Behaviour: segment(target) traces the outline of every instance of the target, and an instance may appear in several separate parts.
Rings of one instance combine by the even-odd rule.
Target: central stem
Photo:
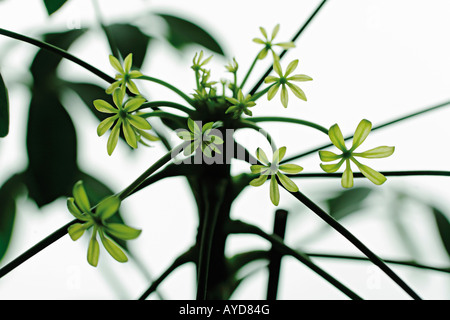
[[[196,197],[199,212],[199,221],[196,247],[198,251],[197,272],[198,279],[197,296],[197,300],[223,299],[229,295],[223,284],[228,277],[227,260],[225,254],[225,246],[228,233],[223,229],[230,217],[230,209],[232,201],[230,163],[229,155],[224,147],[221,156],[223,157],[220,162],[210,164],[204,163],[207,161],[201,161],[201,173],[190,181],[195,183],[198,193]],[[234,139],[225,135],[225,128],[220,128],[223,132],[224,142],[223,146],[227,143],[226,139]],[[197,150],[195,157],[200,157],[205,158],[201,151]]]

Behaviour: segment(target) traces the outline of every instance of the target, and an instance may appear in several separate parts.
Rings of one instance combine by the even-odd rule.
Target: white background
[[[309,102],[298,101],[292,94],[287,110],[281,106],[278,95],[270,103],[264,99],[253,109],[254,115],[292,116],[316,122],[326,127],[338,122],[345,136],[352,133],[361,119],[369,119],[375,125],[450,99],[450,2],[444,1],[330,0],[282,62],[283,70],[292,59],[301,60],[296,72],[310,75],[315,81],[301,84]],[[133,262],[118,264],[102,250],[99,267],[94,269],[86,262],[87,236],[75,242],[65,236],[0,280],[0,299],[136,299],[149,285],[149,278]],[[242,77],[260,48],[251,38],[261,37],[258,27],[263,26],[270,32],[277,23],[282,24],[277,40],[288,41],[320,1],[176,1],[102,0],[100,6],[107,22],[131,21],[152,11],[170,13],[192,20],[209,31],[224,47],[229,57],[237,57]],[[194,202],[183,179],[174,178],[162,181],[128,199],[123,205],[127,224],[144,229],[142,235],[129,245],[152,277],[159,275],[175,258],[193,243],[196,232],[196,214]],[[360,148],[364,150],[381,145],[395,145],[396,151],[391,158],[364,162],[379,170],[448,170],[450,108],[445,108],[373,133]],[[392,177],[368,200],[371,208],[341,222],[382,258],[411,259],[391,222],[391,193],[396,190],[406,191],[419,198],[436,203],[445,211],[450,207],[448,196],[450,184],[446,177]],[[41,0],[0,1],[0,27],[35,37],[41,32],[91,26],[96,30],[75,43],[70,52],[110,74],[115,74],[108,62],[108,47],[103,34],[99,32],[91,2],[86,0],[70,1],[52,17],[47,16]],[[64,102],[69,112],[75,115],[78,138],[80,167],[120,191],[163,154],[164,150],[160,145],[131,154],[121,143],[111,157],[106,154],[106,136],[99,138],[96,134],[97,121],[75,96],[67,95]],[[0,141],[0,182],[26,167],[25,127],[29,94],[22,82],[31,81],[27,70],[36,48],[0,37],[0,69],[9,89],[11,109],[11,133]],[[10,247],[0,266],[10,261],[46,236],[72,219],[65,207],[65,198],[39,209],[32,203],[21,197]],[[280,206],[291,211],[286,242],[295,247],[301,244],[305,251],[314,252],[360,254],[345,239],[331,231],[303,243],[324,224],[282,190]],[[410,299],[378,269],[367,263],[315,259],[317,263],[363,297],[369,299]],[[181,55],[162,40],[150,47],[151,52],[142,70],[146,74],[168,81],[186,92],[192,93],[194,79],[190,67],[193,54],[201,48],[191,47]],[[283,260],[279,299],[347,299],[343,294],[295,260],[287,258]],[[413,202],[402,215],[417,246],[421,263],[446,267],[449,262],[438,236],[430,212]],[[247,188],[233,206],[232,217],[256,224],[271,233],[274,208],[270,202],[267,184],[259,188]],[[419,271],[412,268],[393,266],[394,270],[425,299],[449,299],[449,275],[430,271]],[[279,143],[287,146],[288,156],[328,142],[327,137],[320,132],[294,125],[264,123]],[[159,289],[166,299],[195,299],[195,273],[193,265],[186,265],[175,271]],[[305,194],[315,201],[325,199],[340,189],[339,179],[298,179],[297,183]],[[265,299],[267,273],[264,268],[242,284],[232,299]],[[269,248],[267,243],[254,237],[235,236],[229,241],[227,250],[232,254],[248,248]],[[64,62],[60,69],[62,76],[107,85],[71,62]],[[237,137],[252,152],[258,147],[269,148],[255,135],[245,132]],[[216,56],[210,65],[215,79],[227,76],[223,66],[229,60]],[[308,172],[320,172],[318,155],[313,155],[297,161]],[[143,84],[139,88],[158,93],[156,99],[179,99],[168,91],[149,84]],[[269,66],[269,58],[258,65],[248,83],[250,88]],[[165,28],[155,19],[146,30],[157,37]],[[233,171],[237,173],[249,169],[246,164],[236,162]],[[355,186],[371,186],[369,181],[357,179]]]

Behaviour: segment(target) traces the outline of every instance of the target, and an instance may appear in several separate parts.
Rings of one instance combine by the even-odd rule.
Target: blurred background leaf
[[[0,75],[0,137],[4,137],[8,134],[9,130],[9,102],[7,89],[1,74]]]
[[[341,191],[335,196],[326,200],[329,209],[328,213],[337,220],[339,220],[345,217],[362,209],[363,207],[363,201],[369,196],[372,191],[372,188],[362,187],[357,187]]]
[[[221,55],[225,55],[224,51],[217,41],[206,31],[202,28],[195,24],[184,19],[167,14],[156,14],[160,17],[163,18],[169,27],[169,31],[167,35],[167,39],[174,47],[178,49],[183,49],[186,45],[196,44],[200,45],[212,51]]]
[[[16,213],[16,199],[22,190],[22,176],[18,174],[15,174],[6,181],[0,189],[0,260],[3,258],[6,252],[9,245],[13,229]]]
[[[62,59],[60,56],[39,49],[32,63],[30,69],[34,81],[30,89],[32,94],[29,110],[27,132],[27,148],[29,164],[26,173],[26,181],[30,196],[40,208],[60,197],[70,195],[78,169],[77,164],[77,144],[75,128],[72,120],[60,101],[56,70]],[[85,30],[71,30],[66,32],[47,34],[43,36],[45,41],[66,50],[83,34]]]
[[[447,217],[441,210],[434,206],[431,206],[432,210],[436,224],[443,246],[444,247],[446,251],[448,256],[450,257],[450,223]]]
[[[54,13],[62,7],[67,1],[68,0],[43,0],[45,7],[47,11],[48,15],[50,15]]]
[[[77,94],[99,122],[108,116],[97,111],[93,105],[94,99],[102,99],[112,103],[111,96],[105,93],[105,88],[93,82],[73,82],[61,79],[57,72],[62,59],[59,55],[43,50],[38,50],[29,67],[33,80],[29,88],[31,93],[26,134],[26,147],[28,158],[28,166],[24,172],[12,176],[0,189],[0,242],[0,260],[6,251],[11,237],[16,209],[16,199],[19,194],[19,185],[26,187],[30,199],[34,200],[38,207],[42,207],[61,197],[71,196],[74,183],[82,179],[93,203],[97,203],[105,197],[114,193],[108,186],[96,178],[80,170],[77,163],[77,133],[72,119],[74,115],[67,113],[60,96],[69,89]],[[149,53],[149,47],[152,37],[142,32],[140,28],[129,23],[113,23],[105,27],[123,58],[133,52],[133,68],[141,68]],[[176,50],[183,50],[186,45],[196,44],[223,55],[223,50],[216,40],[204,29],[189,21],[170,15],[160,14],[164,21],[168,23],[170,30],[168,40]],[[81,28],[43,34],[42,40],[69,52],[73,44],[90,30]],[[9,105],[6,87],[0,75],[0,137],[6,136],[9,130]],[[49,16],[60,9],[67,1],[59,1],[45,0],[44,3]],[[120,213],[113,217],[119,222],[124,222]],[[115,239],[123,247],[127,249],[126,242]]]
[[[125,58],[129,53],[133,53],[133,67],[140,69],[142,66],[147,53],[147,51],[151,38],[151,37],[145,34],[137,27],[133,25],[129,24],[112,24],[106,27],[108,31],[111,35],[113,41],[123,58]]]
[[[75,129],[72,121],[69,115],[60,102],[55,92],[45,91],[40,91],[35,89],[30,106],[27,137],[27,147],[29,163],[27,171],[27,184],[29,191],[30,197],[35,200],[36,204],[41,207],[55,200],[61,196],[67,196],[71,194],[73,184],[75,183],[75,175],[78,170],[76,161],[77,157],[77,145]]]
[[[108,114],[100,112],[94,107],[93,101],[97,99],[101,99],[106,101],[111,104],[113,103],[111,96],[105,93],[105,88],[98,86],[100,85],[90,83],[82,82],[76,82],[62,81],[62,86],[71,90],[76,93],[88,108],[96,117],[100,122],[109,116]]]

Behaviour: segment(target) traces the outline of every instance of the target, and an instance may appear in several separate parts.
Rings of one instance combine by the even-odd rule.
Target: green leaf
[[[106,237],[105,237],[102,233],[100,237],[103,245],[108,252],[116,261],[121,262],[123,263],[128,261],[128,259],[124,252],[122,251],[120,247],[111,240]]]
[[[280,198],[278,183],[274,175],[271,176],[270,187],[270,198],[272,202],[275,206],[278,206]]]
[[[278,91],[278,90],[280,86],[280,85],[281,84],[277,83],[271,86],[267,94],[267,97],[269,101],[275,96]]]
[[[449,257],[450,257],[450,222],[446,215],[440,210],[436,207],[432,207],[432,209],[436,225],[443,245]]]
[[[279,172],[276,173],[278,174],[276,174],[279,179],[281,183],[288,191],[292,192],[296,192],[299,190],[296,184],[289,178],[283,174]]]
[[[361,120],[357,127],[354,134],[352,146],[351,150],[354,150],[363,143],[369,134],[372,128],[372,126],[371,122],[365,119],[364,119],[362,120]]]
[[[189,131],[184,129],[181,129],[176,133],[179,138],[186,141],[190,141],[194,139],[194,135]]]
[[[347,150],[345,144],[344,138],[338,124],[334,124],[336,125],[331,126],[328,133],[330,139],[335,146],[342,151],[346,152],[345,151]]]
[[[258,177],[259,178],[254,179],[249,182],[250,185],[256,187],[263,185],[266,181],[269,175],[263,174]]]
[[[130,123],[130,124],[136,128],[143,130],[148,130],[152,129],[151,125],[143,118],[139,116],[133,115],[129,115],[128,120]]]
[[[258,147],[256,151],[256,155],[259,161],[260,160],[264,165],[268,165],[270,162],[267,157],[267,156],[264,151],[260,148]]]
[[[357,156],[367,158],[383,158],[388,157],[394,153],[395,149],[395,147],[384,146],[380,146],[366,151],[361,153],[353,153],[354,156]]]
[[[69,211],[73,216],[79,220],[83,221],[87,221],[89,220],[88,215],[83,214],[80,210],[75,203],[75,199],[72,197],[71,197],[67,199],[67,206]]]
[[[98,136],[101,136],[105,134],[112,126],[117,119],[118,117],[117,115],[104,119],[106,120],[101,121],[97,128],[97,132]]]
[[[353,175],[353,173],[349,165],[347,165],[347,166],[343,173],[341,180],[341,185],[345,188],[352,188],[354,184]]]
[[[137,148],[137,139],[135,131],[134,131],[129,122],[127,118],[126,120],[123,121],[123,125],[122,127],[127,144],[133,148]]]
[[[307,101],[306,95],[305,94],[303,90],[296,85],[292,83],[288,82],[287,84],[288,86],[295,95],[297,97],[302,100]]]
[[[47,51],[41,48],[37,53],[31,65],[30,70],[35,81],[33,85],[41,87],[48,87],[48,81],[54,81],[56,74],[56,70],[63,57]],[[75,41],[86,32],[86,29],[74,29],[68,31],[57,33],[48,33],[43,35],[43,39],[44,41],[64,50],[68,50]]]
[[[147,52],[148,47],[151,40],[151,37],[145,34],[137,27],[130,24],[126,24],[119,23],[106,26],[112,37],[115,45],[124,59],[132,52],[132,59],[133,67],[140,69],[144,62]]]
[[[0,137],[6,137],[9,131],[9,105],[8,92],[5,84],[1,75],[0,73]]]
[[[273,158],[272,163],[277,164],[283,159],[286,153],[287,148],[284,146],[276,150],[273,154]]]
[[[32,96],[29,108],[27,134],[28,168],[26,174],[26,183],[29,191],[29,195],[40,208],[61,196],[67,197],[72,194],[72,187],[76,181],[75,176],[78,172],[77,159],[77,142],[75,128],[69,115],[59,100],[60,88],[56,72],[58,66],[63,58],[58,55],[40,49],[34,59],[30,68],[33,78],[33,85],[31,89]],[[44,34],[45,41],[62,49],[67,50],[86,30],[77,29],[61,33]]]
[[[196,123],[190,118],[188,118],[187,122],[189,130],[192,132],[198,131],[198,125],[196,125]]]
[[[114,126],[110,135],[107,142],[107,151],[110,156],[111,156],[113,152],[117,145],[120,133],[120,124],[121,120],[119,119],[118,123]]]
[[[289,63],[288,67],[287,65],[286,71],[284,75],[286,77],[287,77],[297,68],[299,60],[297,59]]]
[[[288,103],[289,99],[288,92],[286,88],[287,87],[283,85],[281,89],[281,94],[280,96],[282,105],[286,108],[288,107]]]
[[[358,188],[347,189],[340,192],[332,198],[327,200],[328,210],[329,214],[337,220],[339,220],[356,212],[363,208],[364,204],[364,200],[367,199],[373,190],[371,188],[363,187],[356,187]]]
[[[103,220],[106,220],[111,217],[117,212],[119,208],[121,203],[119,198],[114,196],[110,196],[103,200],[99,203],[96,210],[96,214]]]
[[[133,98],[127,101],[124,106],[124,110],[129,113],[135,111],[142,106],[142,104],[146,101],[144,97],[143,99],[142,97],[140,98]]]
[[[261,165],[252,165],[251,164],[250,169],[253,174],[258,174],[263,172],[261,171],[265,171],[267,170],[267,166]]]
[[[131,240],[136,238],[141,234],[142,230],[139,230],[123,224],[115,223],[108,223],[106,226],[106,231],[113,236],[123,240]]]
[[[322,164],[321,162],[320,166],[325,172],[329,173],[333,173],[337,171],[342,165],[345,160],[343,157],[338,163],[332,164]]]
[[[8,248],[13,231],[13,229],[16,213],[16,199],[20,193],[22,189],[22,182],[23,176],[16,174],[7,180],[0,189],[0,260],[3,258]]]
[[[101,121],[105,119],[111,115],[109,115],[104,113],[97,110],[94,105],[94,101],[98,99],[108,102],[111,105],[113,102],[111,96],[105,93],[105,88],[99,86],[95,84],[90,83],[72,82],[63,82],[62,84],[65,88],[69,88],[75,92],[94,115]]]
[[[53,201],[62,196],[68,196],[72,194],[72,187],[76,181],[74,176],[78,173],[77,158],[77,142],[74,124],[69,115],[60,102],[56,93],[43,90],[36,90],[33,94],[29,109],[29,115],[27,133],[27,148],[29,164],[27,171],[27,184],[31,198],[35,200],[36,204],[40,207]]]
[[[105,184],[96,178],[84,172],[80,172],[77,177],[79,180],[83,180],[83,183],[86,191],[89,195],[91,202],[96,204],[100,202],[107,197],[114,195],[114,192]],[[107,220],[109,222],[120,223],[124,224],[124,220],[122,218],[120,210]],[[126,249],[127,247],[125,242],[119,239],[113,237],[113,240],[118,243],[121,247]]]
[[[100,99],[96,99],[98,100],[94,100],[93,104],[97,110],[103,113],[109,113],[109,114],[118,112],[118,109],[112,106],[112,105],[105,101]]]
[[[206,31],[204,29],[193,23],[181,18],[166,14],[158,14],[156,15],[164,19],[168,26],[169,30],[167,35],[167,39],[174,47],[178,49],[183,49],[186,45],[196,44],[200,45],[212,51],[221,55],[225,55],[223,50],[217,41]]]
[[[385,176],[377,171],[365,165],[356,162],[356,163],[362,174],[366,177],[372,182],[377,185],[381,185],[382,184],[387,180]]]
[[[77,205],[82,211],[83,213],[87,213],[90,212],[91,205],[82,181],[79,181],[74,185],[73,190],[73,194],[75,201]]]
[[[48,15],[50,15],[54,13],[62,7],[67,1],[68,0],[43,0],[45,7],[47,11]]]
[[[89,264],[95,267],[98,265],[100,250],[99,244],[96,238],[96,231],[94,231],[93,235],[90,240],[87,255],[87,259]]]
[[[302,171],[303,169],[304,168],[300,166],[295,164],[283,164],[279,166],[279,170],[283,171],[284,173],[291,174],[296,174]]]
[[[330,162],[336,160],[343,157],[341,156],[343,155],[339,155],[334,153],[330,151],[319,151],[319,156],[321,161],[326,162]]]
[[[69,235],[73,241],[75,241],[79,239],[84,233],[86,229],[85,228],[83,224],[79,223],[72,224],[74,225],[69,226],[68,231]]]

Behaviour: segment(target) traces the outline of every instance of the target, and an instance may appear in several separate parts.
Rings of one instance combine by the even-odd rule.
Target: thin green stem
[[[91,65],[67,52],[55,46],[42,41],[25,36],[11,31],[0,28],[0,34],[17,40],[25,42],[40,48],[56,54],[64,58],[77,64],[82,67],[91,72],[100,78],[111,84],[117,80]],[[163,143],[167,149],[170,149],[170,145],[168,141],[161,134],[157,133]]]
[[[179,89],[172,85],[164,81],[157,78],[146,76],[145,75],[137,78],[136,79],[144,80],[156,83],[161,85],[169,89],[177,94],[187,102],[191,105],[195,105],[193,104],[193,100],[186,94]]]
[[[166,107],[176,109],[181,111],[189,115],[191,115],[194,110],[183,105],[174,102],[168,101],[152,101],[150,102],[144,103],[138,110],[149,108]]]
[[[240,234],[255,234],[270,242],[281,254],[286,254],[291,256],[303,263],[305,265],[349,297],[355,300],[362,300],[362,298],[346,286],[315,264],[310,259],[306,254],[295,250],[286,245],[280,238],[274,235],[270,235],[266,233],[258,227],[241,221],[236,220],[234,221],[230,221],[227,232],[231,233]]]
[[[420,269],[433,271],[445,273],[450,273],[450,266],[446,267],[439,267],[421,264],[414,261],[399,260],[393,259],[383,259],[384,262],[395,265],[404,266]],[[304,254],[312,258],[316,258],[350,260],[366,262],[372,263],[371,260],[366,257],[362,256],[347,255],[330,253],[304,252]],[[251,261],[260,260],[269,260],[270,252],[266,250],[256,250],[252,252]],[[230,259],[236,259],[243,254],[238,254]]]
[[[274,140],[268,132],[254,123],[252,122],[247,121],[247,119],[241,119],[240,125],[241,123],[242,127],[240,128],[250,128],[255,130],[259,132],[266,138],[269,143],[271,147],[273,152],[275,152],[277,149],[276,145]]]
[[[381,171],[380,173],[386,176],[391,176],[395,177],[404,176],[450,176],[450,171],[428,170],[418,170],[414,171]],[[304,173],[302,174],[288,174],[286,175],[292,178],[341,178],[342,173]],[[365,177],[362,173],[358,172],[353,173],[354,178],[363,178]]]
[[[275,83],[271,85],[258,92],[256,92],[253,96],[252,94],[251,101],[256,101],[267,93],[275,84]]]
[[[67,229],[71,225],[81,221],[75,219],[55,231],[9,263],[0,269],[0,278],[7,274],[18,266],[62,237],[68,232]],[[132,194],[149,176],[168,162],[176,155],[183,150],[183,148],[189,145],[189,141],[181,144],[170,151],[156,162],[148,169],[127,187],[122,191],[114,195],[123,200]],[[94,210],[96,206],[95,206],[90,210]]]
[[[197,90],[200,90],[200,76],[198,68],[197,70],[196,68],[195,72],[196,86]]]
[[[239,91],[237,85],[237,72],[235,72],[237,71],[233,72],[234,83],[233,90],[233,98],[237,98],[238,92]]]
[[[0,278],[1,278],[32,257],[44,249],[64,236],[67,232],[67,228],[73,224],[81,221],[75,219],[61,227],[39,242],[6,265],[0,269]]]
[[[266,116],[264,117],[253,117],[246,119],[247,121],[256,122],[283,122],[299,124],[305,126],[307,126],[318,130],[328,135],[328,129],[322,126],[312,122],[300,119],[290,118],[286,117]]]
[[[127,187],[116,195],[121,201],[122,201],[132,194],[134,190],[140,186],[148,177],[159,169],[171,160],[175,156],[179,153],[186,147],[190,144],[190,141],[187,141],[174,148],[168,152],[151,166],[135,180]]]
[[[155,292],[158,286],[175,270],[179,267],[189,262],[194,262],[194,252],[195,247],[192,247],[177,258],[155,281],[154,280],[148,289],[139,297],[139,300],[145,300],[151,293]]]
[[[349,231],[336,220],[317,205],[302,193],[299,191],[295,192],[291,192],[285,189],[283,185],[279,183],[284,189],[290,193],[297,199],[334,229],[342,235],[356,247],[396,283],[415,300],[421,300],[418,294],[407,285],[393,270],[389,268],[383,260],[382,260]]]
[[[186,118],[167,112],[161,111],[154,111],[152,112],[151,112],[139,114],[140,117],[146,118],[153,117],[157,117],[164,118],[176,121],[186,122]]]
[[[379,130],[380,129],[403,121],[429,112],[437,110],[450,105],[450,101],[447,101],[440,104],[435,105],[413,113],[388,121],[377,126],[373,127],[371,131]],[[309,155],[332,146],[334,145],[330,143],[314,149],[313,149],[291,157],[287,158],[280,162],[281,164],[289,162]],[[345,141],[352,139],[354,135],[351,135],[344,138]]]
[[[300,28],[296,34],[294,36],[291,41],[294,42],[300,37],[303,32],[309,25],[319,12],[327,0],[323,0],[319,5],[313,12],[307,20]],[[265,78],[272,72],[273,68],[273,64],[272,64],[263,76],[258,81],[250,92],[252,96],[259,88],[263,83]],[[286,49],[281,52],[279,56],[280,61],[287,52],[287,49]]]
[[[116,81],[116,80],[105,73],[96,68],[82,60],[72,55],[66,51],[45,42],[22,35],[11,31],[0,28],[0,35],[8,37],[31,44],[40,48],[56,54],[62,57],[75,63],[96,75],[107,82],[112,83]]]
[[[253,61],[243,80],[240,86],[238,87],[241,89],[243,89],[244,86],[249,77],[249,76],[253,70],[258,60],[258,54]]]
[[[401,265],[406,266],[422,269],[430,270],[439,272],[450,273],[450,267],[443,268],[432,266],[417,263],[413,261],[396,260],[388,259],[383,259],[384,262],[391,264]],[[305,254],[309,255],[308,256],[312,257],[332,259],[354,260],[358,261],[371,262],[370,258],[365,257],[348,255],[333,254],[321,253],[312,253],[310,252]]]

